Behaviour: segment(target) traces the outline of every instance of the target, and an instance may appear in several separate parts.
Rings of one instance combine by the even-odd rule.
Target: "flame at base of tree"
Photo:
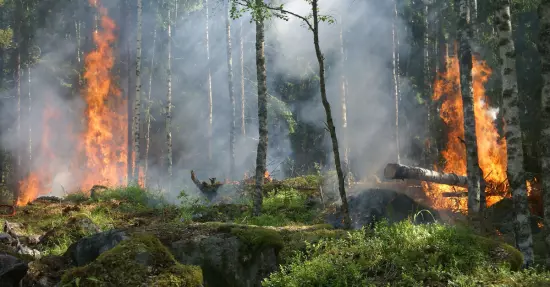
[[[484,86],[492,72],[485,62],[474,57],[472,71],[473,75],[474,105],[479,164],[487,184],[486,192],[497,195],[487,196],[487,205],[489,206],[499,201],[507,195],[508,185],[506,172],[507,164],[507,158],[506,141],[499,134],[495,125],[496,110],[491,108],[487,99]],[[446,147],[441,153],[444,161],[442,172],[466,175],[466,150],[464,140],[464,122],[460,80],[459,63],[457,57],[450,57],[446,59],[447,65],[447,71],[437,76],[434,86],[433,101],[442,100],[442,104],[438,114],[448,129]],[[445,192],[467,191],[466,189],[447,185],[423,183],[424,190],[431,199],[436,208],[448,208],[463,211],[467,210],[467,198],[450,198],[441,196]]]
[[[127,100],[123,98],[120,91],[115,85],[111,71],[115,62],[114,52],[112,47],[116,40],[115,32],[116,24],[107,14],[107,10],[96,0],[89,0],[90,5],[98,9],[101,29],[94,32],[93,39],[96,46],[94,50],[88,53],[85,58],[85,89],[81,92],[86,105],[84,115],[83,132],[76,136],[74,154],[70,163],[72,180],[76,181],[78,188],[85,191],[97,184],[108,185],[120,185],[126,183],[127,167],[127,122],[128,118],[127,109]],[[50,162],[37,163],[32,162],[33,171],[19,184],[20,192],[17,204],[22,206],[40,195],[50,193],[52,181],[57,171],[48,169]],[[54,130],[55,125],[48,120],[57,113],[54,106],[46,106],[44,112],[44,126],[38,158],[52,160],[56,158],[49,146],[55,136],[53,132],[63,133],[65,139],[67,131]],[[140,183],[144,175],[140,174]]]

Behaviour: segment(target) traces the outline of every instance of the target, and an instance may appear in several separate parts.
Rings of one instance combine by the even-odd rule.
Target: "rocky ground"
[[[314,178],[299,178],[271,184],[266,192],[262,217],[251,217],[249,202],[231,203],[228,192],[216,203],[206,203],[182,193],[182,205],[166,204],[159,195],[135,188],[95,191],[92,198],[82,193],[72,194],[64,198],[40,198],[26,206],[17,208],[15,216],[4,216],[3,230],[0,234],[0,282],[5,286],[71,286],[263,286],[340,286],[341,281],[350,286],[385,286],[396,280],[392,286],[451,286],[443,283],[478,274],[457,269],[464,243],[469,246],[479,262],[512,272],[521,266],[521,254],[505,243],[511,231],[509,219],[495,211],[492,215],[497,222],[488,234],[459,233],[452,227],[441,225],[442,216],[436,211],[417,203],[407,196],[390,190],[374,189],[351,192],[349,200],[355,228],[360,230],[351,232],[340,229],[341,217],[337,211],[334,196],[320,193],[317,187],[319,180]],[[530,275],[524,273],[495,278],[501,282],[515,282],[521,274],[521,281],[540,285],[492,285],[497,286],[550,286],[550,276],[539,270]],[[434,267],[433,271],[406,271],[408,265],[419,265],[414,260],[421,260]],[[327,256],[330,264],[317,266],[313,276],[324,282],[309,279],[307,266],[314,266]],[[396,252],[376,246],[400,246],[397,250],[409,252],[400,257],[389,260]],[[337,271],[331,278],[331,268],[346,270],[355,277],[342,279]],[[452,286],[488,286],[463,279],[466,283]],[[378,227],[380,219],[397,224]],[[393,242],[388,236],[396,237],[404,236],[402,242]],[[325,248],[323,253],[311,246],[317,243]],[[365,251],[373,257],[362,262]],[[395,267],[395,273],[381,274]],[[353,239],[358,236],[362,239],[350,245]],[[335,250],[348,250],[345,256]],[[458,243],[452,238],[463,238]],[[398,258],[410,258],[406,262]]]

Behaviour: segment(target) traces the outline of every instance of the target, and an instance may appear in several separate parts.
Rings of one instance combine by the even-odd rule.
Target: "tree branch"
[[[269,10],[274,11],[281,13],[281,15],[285,15],[286,14],[291,15],[303,21],[308,27],[311,31],[314,31],[314,27],[306,17],[300,15],[290,11],[284,9],[282,5],[278,7],[276,7],[270,6],[262,2],[261,7]],[[247,8],[252,8],[256,5],[252,4],[252,1],[250,0],[234,0],[234,2],[242,6],[249,7]],[[277,15],[280,18],[287,20],[289,19],[283,16]]]

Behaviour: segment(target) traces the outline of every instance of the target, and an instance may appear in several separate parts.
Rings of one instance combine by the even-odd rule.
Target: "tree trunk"
[[[206,46],[207,60],[208,74],[207,78],[208,98],[208,120],[207,143],[207,149],[209,163],[212,159],[212,147],[213,125],[213,107],[212,86],[211,63],[210,58],[210,54],[209,31],[209,1],[205,0],[205,4],[206,28]]]
[[[28,80],[27,85],[28,83],[27,91],[28,99],[27,97],[28,103],[28,114],[29,118],[31,117],[32,113],[32,95],[31,70],[31,66],[29,62],[27,64],[27,78]],[[29,165],[28,167],[30,173],[32,170],[32,125],[29,120],[28,125],[28,148],[27,150],[28,154],[27,154],[29,162],[28,161]],[[30,50],[29,52],[29,57],[30,55]]]
[[[241,112],[240,119],[241,129],[241,133],[244,137],[246,135],[245,114],[245,97],[244,64],[244,44],[243,25],[243,21],[241,18],[240,23],[240,73],[241,97]]]
[[[313,31],[315,51],[319,65],[319,70],[320,86],[322,101],[326,114],[327,125],[329,130],[332,141],[332,145],[334,156],[335,165],[337,173],[339,186],[339,192],[342,203],[342,212],[344,216],[344,224],[345,228],[351,228],[351,221],[345,188],[345,181],[340,158],[338,143],[335,126],[333,121],[330,103],[328,102],[326,90],[325,80],[324,57],[322,54],[319,41],[319,30],[318,7],[318,0],[313,0],[311,1],[313,16]]]
[[[340,91],[342,126],[342,133],[341,131],[343,145],[344,159],[344,165],[346,173],[347,185],[351,187],[352,181],[351,174],[351,167],[349,157],[349,149],[347,123],[347,83],[345,69],[346,56],[345,51],[345,46],[343,34],[343,18],[344,17],[340,16],[340,29],[339,33],[340,43],[340,67],[341,71],[340,80]]]
[[[141,100],[141,71],[142,39],[142,0],[137,0],[137,21],[136,44],[136,56],[135,60],[136,66],[135,75],[136,73],[135,88],[135,94],[133,116],[133,151],[134,159],[133,183],[131,184],[139,185],[140,155],[140,134]]]
[[[165,110],[166,116],[166,124],[165,128],[166,136],[166,149],[167,147],[166,156],[167,169],[168,181],[168,192],[171,192],[172,182],[172,137],[171,130],[172,92],[172,73],[171,69],[172,53],[172,42],[171,25],[172,27],[171,18],[171,8],[169,8],[167,18],[168,22],[167,33],[167,54],[168,58],[167,65],[167,98]]]
[[[256,24],[256,57],[257,75],[258,97],[259,140],[257,151],[255,181],[254,204],[253,214],[258,217],[261,213],[263,198],[263,193],[262,188],[264,183],[266,168],[268,141],[267,114],[267,78],[266,69],[264,23],[264,12],[260,10],[260,15],[257,15],[255,20]],[[256,5],[260,6],[263,4],[263,0],[256,0]]]
[[[479,26],[478,19],[478,5],[477,0],[468,0],[469,2],[470,16],[472,28],[473,37],[472,37],[476,43],[479,43],[479,29],[478,24]]]
[[[442,184],[457,186],[468,186],[468,181],[467,177],[458,175],[453,173],[442,173],[435,171],[419,167],[413,167],[394,163],[390,163],[385,167],[384,172],[384,177],[387,179],[410,179]]]
[[[153,33],[153,49],[151,58],[151,62],[149,72],[149,79],[148,88],[147,103],[145,113],[146,128],[145,133],[145,143],[144,166],[144,179],[143,183],[144,187],[146,187],[148,175],[148,163],[150,143],[151,114],[151,110],[152,102],[151,98],[152,90],[152,86],[153,72],[155,61],[156,44],[157,36],[157,26],[155,25]],[[157,12],[158,14],[158,7]]]
[[[539,50],[542,66],[541,71],[543,83],[541,97],[541,117],[540,121],[541,127],[540,142],[539,147],[540,153],[541,173],[543,196],[545,239],[546,246],[550,251],[550,145],[547,143],[550,143],[550,0],[542,0],[538,9],[538,13],[540,21]],[[547,253],[546,263],[550,268],[550,254]]]
[[[398,19],[397,8],[397,2],[398,1],[394,0],[394,15],[392,23],[392,41],[393,45],[392,50],[393,77],[393,87],[395,106],[395,133],[396,155],[397,163],[400,164],[400,149],[399,126],[399,86],[398,77],[399,77],[397,69],[399,64],[398,61],[398,48],[399,50],[397,35],[396,27],[396,23]]]
[[[526,178],[524,169],[523,146],[519,115],[519,100],[516,67],[516,53],[512,35],[511,17],[510,8],[510,0],[500,0],[499,10],[496,16],[496,24],[499,34],[499,51],[501,63],[503,111],[505,122],[504,128],[507,147],[507,176],[512,194],[514,209],[514,225],[516,241],[516,246],[522,253],[524,257],[524,266],[530,266],[534,263],[533,242],[531,231],[530,218],[526,185]]]
[[[433,165],[433,156],[431,147],[432,141],[432,122],[433,113],[431,105],[431,88],[430,53],[430,26],[428,21],[430,9],[431,0],[424,0],[423,21],[423,61],[423,96],[426,102],[427,119],[426,122],[425,138],[426,142],[423,148],[423,165],[426,167]]]
[[[229,178],[234,179],[236,175],[235,172],[235,145],[236,123],[236,105],[234,91],[233,77],[232,56],[231,29],[231,20],[229,16],[230,10],[230,4],[229,0],[224,3],[226,3],[226,12],[225,10],[226,25],[227,54],[228,78],[229,98],[232,111],[230,123],[230,138],[229,142],[230,154],[230,165]]]
[[[132,75],[131,64],[132,59],[131,56],[131,47],[129,35],[130,27],[132,27],[131,19],[129,11],[131,12],[129,0],[125,0],[126,9],[126,18],[125,29],[126,42],[125,40],[127,54],[126,57],[126,63],[127,87],[126,86],[127,94],[127,185],[130,185],[133,181],[134,169],[134,165],[133,148],[132,141],[133,135],[132,131],[133,127],[132,122],[132,116],[133,108],[131,91],[136,87],[132,87],[131,80],[131,73]],[[97,20],[96,22],[96,28],[97,26]]]
[[[474,113],[474,102],[472,80],[472,57],[470,43],[472,36],[472,30],[469,19],[468,14],[469,9],[467,0],[458,0],[459,8],[459,18],[457,26],[459,32],[458,36],[459,40],[459,63],[461,90],[463,105],[465,140],[467,155],[468,198],[468,212],[474,219],[480,210],[480,188],[481,172],[478,161],[477,141],[476,132],[476,125]]]

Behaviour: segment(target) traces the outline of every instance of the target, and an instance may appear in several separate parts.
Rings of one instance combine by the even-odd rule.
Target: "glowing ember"
[[[98,9],[101,29],[93,33],[93,38],[96,48],[85,56],[85,71],[83,76],[86,82],[85,88],[82,92],[86,105],[83,131],[76,142],[77,152],[70,163],[72,167],[72,178],[80,189],[86,191],[96,184],[109,185],[115,185],[122,184],[127,174],[127,102],[121,95],[120,90],[116,87],[111,73],[115,60],[112,46],[116,40],[115,32],[116,26],[113,20],[108,17],[106,9],[102,7],[98,0],[89,0],[90,5]],[[49,193],[51,188],[52,180],[57,171],[48,169],[49,163],[33,163],[34,171],[27,178],[20,182],[20,194],[16,204],[21,205],[26,204],[41,194]],[[45,125],[41,141],[41,158],[54,160],[55,158],[48,146],[55,135],[51,135],[54,125],[48,123],[47,118],[52,116],[52,107],[45,107],[44,120]],[[143,177],[140,173],[140,182],[143,182]]]
[[[489,206],[499,201],[506,195],[508,183],[506,174],[507,156],[505,139],[500,137],[495,126],[495,110],[490,108],[485,92],[484,85],[491,74],[491,70],[484,61],[478,61],[474,56],[473,67],[474,109],[476,121],[476,129],[478,149],[479,164],[486,182],[487,204]],[[446,73],[438,75],[434,85],[433,101],[443,100],[440,110],[440,117],[446,125],[448,132],[446,149],[441,153],[445,161],[443,171],[466,175],[466,150],[463,142],[464,136],[464,123],[462,101],[460,89],[460,82],[459,63],[457,57],[449,57],[447,61],[447,69]],[[432,200],[435,208],[447,208],[465,211],[467,207],[467,198],[446,198],[441,196],[443,192],[465,191],[467,189],[445,185],[422,183],[426,193]]]

